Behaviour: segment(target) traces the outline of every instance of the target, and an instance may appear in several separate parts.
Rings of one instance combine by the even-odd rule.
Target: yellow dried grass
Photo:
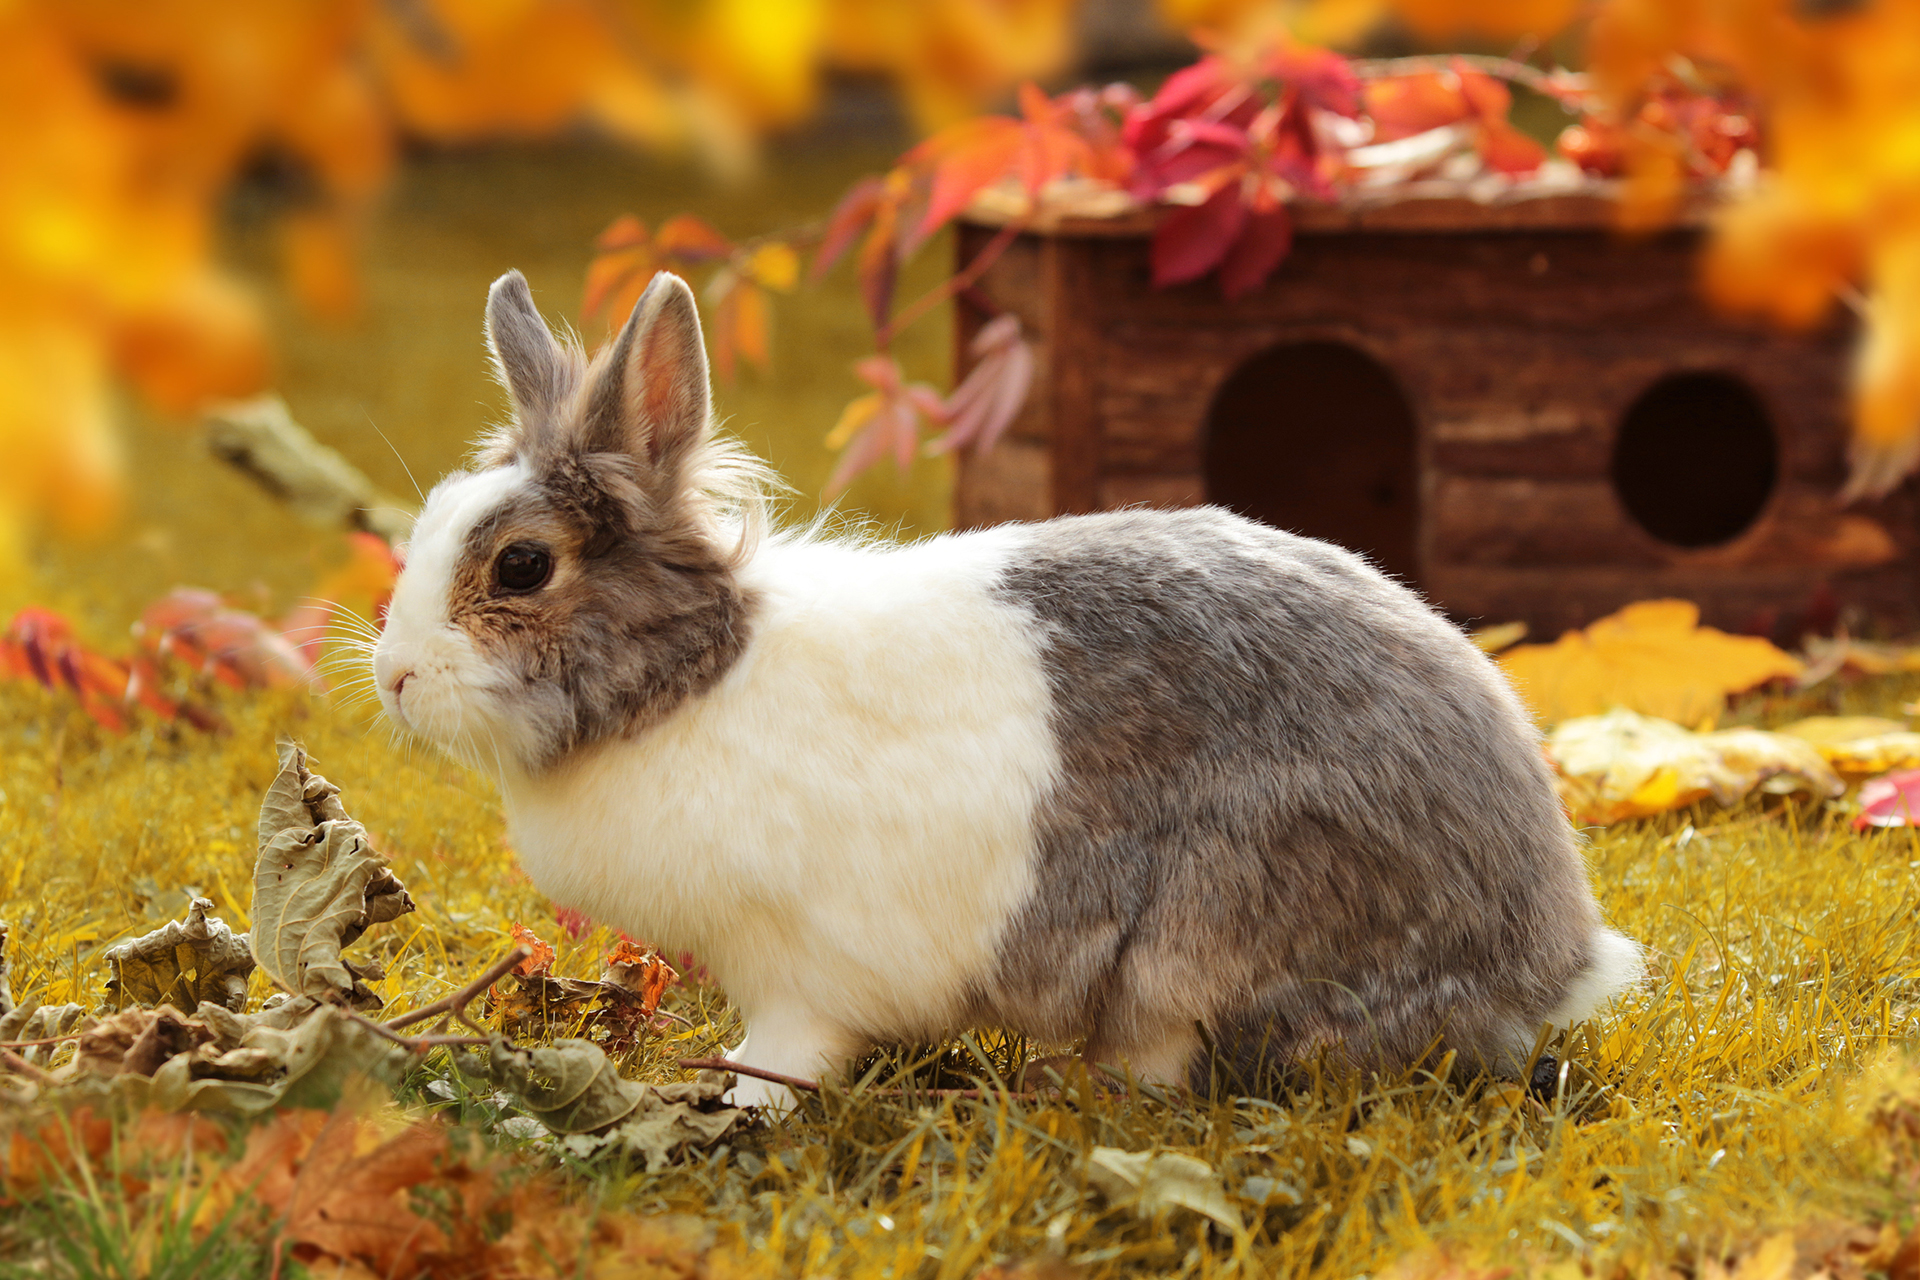
[[[1280,1104],[1165,1102],[1139,1091],[1107,1098],[1076,1077],[1064,1099],[974,1101],[876,1096],[874,1086],[900,1076],[900,1059],[877,1062],[865,1088],[836,1084],[775,1130],[655,1175],[599,1165],[582,1185],[640,1211],[696,1215],[714,1224],[714,1261],[738,1273],[958,1277],[1025,1259],[1061,1258],[1092,1274],[1355,1276],[1443,1245],[1449,1257],[1548,1266],[1575,1259],[1639,1272],[1727,1257],[1796,1222],[1890,1214],[1899,1199],[1887,1175],[1896,1131],[1875,1120],[1875,1106],[1920,1094],[1901,1052],[1916,1035],[1920,837],[1907,830],[1853,834],[1841,813],[1789,804],[1667,816],[1593,832],[1590,858],[1600,896],[1614,923],[1652,948],[1649,983],[1560,1048],[1571,1063],[1560,1099],[1542,1107],[1518,1089],[1416,1076],[1372,1083],[1324,1074]],[[393,860],[421,909],[360,945],[388,965],[382,991],[395,1009],[424,1003],[456,987],[504,950],[510,921],[529,921],[559,948],[558,972],[592,976],[610,937],[567,938],[514,862],[489,785],[344,710],[288,693],[229,700],[229,738],[150,727],[123,738],[102,732],[54,696],[17,684],[0,689],[0,916],[12,921],[15,996],[95,1004],[105,978],[100,951],[180,913],[190,888],[213,898],[236,928],[244,927],[255,808],[274,767],[273,735],[296,732]],[[1229,1235],[1184,1212],[1143,1221],[1090,1192],[1082,1168],[1092,1146],[1182,1151],[1211,1165],[1249,1228]],[[674,1058],[711,1052],[735,1034],[719,993],[681,986],[667,1004],[697,1025],[653,1038],[628,1068],[647,1078],[671,1078]],[[1007,1069],[1024,1046],[987,1038],[974,1067]],[[1914,692],[1910,682],[1881,684],[1866,701],[1891,707]]]

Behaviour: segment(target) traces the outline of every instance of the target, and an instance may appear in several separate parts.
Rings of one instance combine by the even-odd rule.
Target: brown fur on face
[[[515,424],[482,446],[482,466],[526,465],[529,481],[473,527],[450,589],[449,613],[507,682],[492,692],[536,728],[528,768],[547,767],[581,746],[642,731],[718,680],[745,647],[748,607],[733,576],[742,546],[726,547],[718,496],[741,471],[732,452],[712,439],[705,359],[691,294],[675,276],[657,276],[619,336],[590,363],[551,338],[516,272],[497,282],[489,301],[488,329],[498,369],[516,404]],[[501,586],[495,569],[501,552],[515,543],[538,543],[552,556],[553,570],[543,586],[521,593]]]

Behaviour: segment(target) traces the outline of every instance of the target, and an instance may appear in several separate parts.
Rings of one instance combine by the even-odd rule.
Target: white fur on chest
[[[798,1005],[854,1034],[904,1037],[945,1031],[961,1013],[968,987],[986,975],[1007,922],[1032,890],[1032,813],[1060,768],[1049,724],[1049,692],[1029,614],[994,597],[992,586],[1014,543],[1011,531],[991,531],[884,549],[797,540],[768,543],[739,576],[756,601],[747,650],[721,682],[636,741],[608,744],[536,783],[510,782],[507,801],[515,845],[536,885],[554,899],[665,947],[693,949],[746,1014]]]

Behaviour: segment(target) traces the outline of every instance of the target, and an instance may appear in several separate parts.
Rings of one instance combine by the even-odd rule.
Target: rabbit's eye
[[[502,589],[514,592],[530,592],[544,584],[550,575],[552,567],[551,557],[546,548],[534,543],[514,543],[500,553],[495,566],[496,580]]]

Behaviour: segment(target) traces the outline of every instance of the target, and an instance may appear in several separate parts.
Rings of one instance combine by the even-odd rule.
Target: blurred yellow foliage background
[[[271,350],[257,302],[216,264],[221,213],[239,178],[264,164],[290,177],[277,229],[283,269],[296,297],[323,317],[354,314],[358,243],[406,141],[457,144],[589,128],[652,150],[696,152],[721,170],[745,168],[766,132],[797,123],[817,106],[825,73],[850,72],[891,82],[917,127],[929,130],[1003,101],[1022,79],[1055,77],[1071,67],[1081,6],[1074,0],[391,0],[0,0],[0,297],[0,566],[16,571],[29,530],[45,520],[68,532],[102,528],[116,510],[122,479],[112,418],[122,383],[171,414],[270,384]],[[1161,22],[1227,38],[1286,26],[1303,39],[1350,43],[1385,26],[1417,41],[1584,50],[1589,70],[1625,141],[1624,221],[1644,228],[1674,212],[1690,172],[1672,130],[1644,126],[1663,84],[1738,92],[1753,102],[1767,138],[1761,174],[1718,215],[1703,281],[1723,305],[1802,327],[1823,321],[1841,299],[1862,314],[1852,496],[1884,493],[1920,462],[1920,92],[1920,0],[1595,0],[1156,0]]]
[[[0,553],[0,576],[18,572],[28,531],[43,519],[70,533],[101,529],[115,513],[123,480],[112,422],[115,382],[129,383],[157,408],[175,414],[265,388],[273,374],[264,319],[254,298],[215,263],[222,203],[248,167],[268,163],[293,174],[294,197],[278,222],[283,268],[297,298],[320,315],[345,319],[357,308],[356,245],[405,138],[444,143],[544,135],[584,125],[653,149],[694,149],[722,169],[743,167],[762,131],[798,120],[814,106],[821,69],[833,64],[893,78],[928,127],[976,109],[1020,78],[1054,71],[1068,50],[1069,0],[419,0],[381,5],[370,0],[0,0],[0,298]]]

